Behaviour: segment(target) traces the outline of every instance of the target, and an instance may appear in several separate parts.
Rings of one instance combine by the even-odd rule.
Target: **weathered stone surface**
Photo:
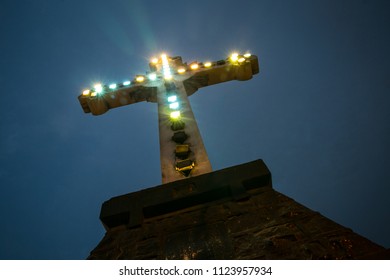
[[[273,189],[269,171],[261,160],[168,184],[111,199],[103,205],[101,216],[107,230],[103,239],[91,253],[88,259],[389,259],[390,251],[374,243],[346,228],[305,207]]]

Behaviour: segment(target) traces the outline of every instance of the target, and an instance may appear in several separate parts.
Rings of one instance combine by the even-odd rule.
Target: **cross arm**
[[[112,90],[107,86],[102,88],[102,90],[100,93],[92,92],[88,90],[84,91],[81,95],[78,96],[79,101],[85,113],[92,113],[92,115],[100,115],[105,113],[110,109],[144,101],[151,102],[157,102],[157,91],[156,87],[146,87],[138,85],[126,85],[127,83],[125,81],[125,85],[122,84],[115,86],[119,89]]]
[[[145,75],[138,75],[132,81],[128,81],[118,84],[105,85],[97,84],[91,89],[84,90],[78,99],[82,108],[85,113],[92,113],[92,115],[101,115],[113,108],[119,107],[143,101],[153,102],[157,102],[157,92],[162,80],[171,79],[183,82],[187,96],[191,95],[196,92],[199,88],[233,80],[238,80],[242,81],[251,79],[253,75],[259,73],[258,57],[248,53],[242,55],[235,53],[226,59],[213,62],[187,64],[183,62],[180,56],[168,57],[163,54],[161,60],[153,59],[149,65],[151,71]]]
[[[225,60],[221,60],[213,63],[213,67],[203,69],[195,73],[190,77],[186,80],[183,83],[189,96],[196,92],[199,88],[208,86],[229,81],[234,80],[244,81],[251,79],[253,75],[259,73],[259,68],[258,59],[256,55],[251,55],[251,56],[239,62],[238,60],[233,61],[229,58]]]

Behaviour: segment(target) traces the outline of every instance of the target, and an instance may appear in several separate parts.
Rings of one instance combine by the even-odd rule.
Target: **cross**
[[[258,57],[249,53],[242,54],[234,53],[227,58],[212,62],[202,62],[183,63],[181,56],[171,57],[163,53],[160,57],[153,58],[149,63],[150,71],[143,75],[138,75],[132,79],[121,83],[108,85],[96,84],[90,89],[85,90],[77,97],[85,113],[92,113],[92,115],[101,115],[114,108],[144,101],[157,103],[158,108],[160,155],[162,178],[162,183],[167,183],[189,177],[211,172],[212,168],[188,98],[200,88],[232,80],[242,81],[251,79],[253,75],[259,72]]]

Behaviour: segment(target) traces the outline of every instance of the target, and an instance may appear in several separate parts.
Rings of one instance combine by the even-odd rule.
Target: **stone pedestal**
[[[107,231],[103,239],[91,253],[88,259],[389,259],[390,255],[389,251],[346,228],[303,206],[272,188],[271,174],[262,159],[244,164],[170,183],[113,198],[105,202],[102,207],[100,218]]]

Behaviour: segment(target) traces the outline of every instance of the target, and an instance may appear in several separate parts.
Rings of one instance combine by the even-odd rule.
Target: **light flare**
[[[172,79],[172,75],[169,64],[168,58],[166,54],[162,54],[161,57],[162,62],[163,72],[164,79],[168,79],[166,80]]]
[[[94,87],[96,93],[102,93],[103,89],[102,84],[98,83],[99,84],[95,84]]]

